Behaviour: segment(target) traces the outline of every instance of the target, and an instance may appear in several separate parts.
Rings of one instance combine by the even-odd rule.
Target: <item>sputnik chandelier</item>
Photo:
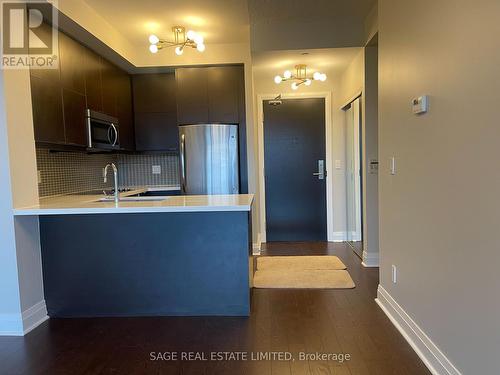
[[[311,85],[313,80],[325,82],[327,78],[326,74],[320,72],[316,72],[310,77],[307,76],[307,65],[303,64],[299,64],[295,66],[295,75],[290,70],[286,70],[283,74],[283,76],[277,75],[274,79],[274,83],[279,84],[285,81],[293,81],[290,87],[294,90],[297,90],[299,86],[303,84],[307,86]]]
[[[161,39],[157,36],[153,34],[149,36],[150,45],[149,49],[151,53],[157,53],[161,49],[168,47],[175,47],[175,53],[179,56],[183,54],[185,46],[186,47],[196,48],[199,52],[203,52],[205,49],[204,38],[198,33],[192,30],[186,31],[185,27],[181,26],[174,26],[172,29],[174,36],[174,41],[169,41]]]

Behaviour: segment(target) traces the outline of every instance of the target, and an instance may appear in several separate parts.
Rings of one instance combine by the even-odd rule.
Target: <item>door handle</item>
[[[325,176],[324,161],[325,160],[318,160],[318,172],[313,173],[313,176],[317,176],[319,180],[324,180]]]

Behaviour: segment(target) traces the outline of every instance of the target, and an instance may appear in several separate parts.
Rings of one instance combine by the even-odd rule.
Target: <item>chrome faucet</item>
[[[114,192],[114,199],[115,203],[119,203],[119,198],[118,179],[118,171],[116,165],[113,163],[109,164],[107,164],[103,170],[103,175],[104,183],[107,183],[107,175],[108,169],[110,166],[113,170],[114,178],[114,187],[115,185]]]

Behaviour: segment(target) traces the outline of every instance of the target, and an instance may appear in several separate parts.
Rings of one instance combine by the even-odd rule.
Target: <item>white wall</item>
[[[22,332],[21,306],[19,292],[16,252],[14,225],[14,220],[12,214],[13,205],[12,200],[9,155],[7,131],[7,118],[5,108],[4,83],[4,74],[0,69],[0,184],[0,335],[11,334]]]
[[[2,231],[0,257],[0,279],[2,286],[0,290],[0,334],[8,334],[21,335],[27,332],[34,326],[47,318],[47,314],[43,294],[38,218],[14,219],[11,208],[38,203],[38,196],[36,174],[36,163],[31,105],[31,95],[28,70],[10,70],[2,72],[0,113],[2,114],[0,132],[1,151],[0,162],[1,177],[0,188],[0,226]]]
[[[496,0],[419,1],[381,0],[379,11],[379,147],[381,166],[379,179],[380,197],[380,235],[381,285],[417,325],[462,374],[498,375],[499,364],[500,328],[498,321],[500,314],[500,248],[498,234],[500,219],[500,147],[499,102],[500,84],[500,21],[500,2]],[[430,94],[430,111],[420,116],[411,114],[411,99],[422,94]],[[397,174],[392,177],[389,172],[389,158],[394,155],[397,161]],[[391,282],[391,265],[396,265],[398,270],[397,285]]]

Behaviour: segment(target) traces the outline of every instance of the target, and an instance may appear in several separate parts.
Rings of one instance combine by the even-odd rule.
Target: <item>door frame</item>
[[[331,92],[313,92],[309,93],[293,93],[281,94],[281,99],[293,99],[316,98],[325,99],[325,126],[326,166],[327,175],[326,176],[326,194],[327,216],[327,241],[332,242],[335,240],[333,228],[333,185],[332,181],[333,175],[333,146],[332,137],[333,133],[332,112],[332,96]],[[260,242],[266,242],[267,235],[266,220],[265,174],[264,131],[264,121],[263,117],[264,111],[264,101],[274,99],[277,94],[257,94],[258,124],[258,168],[259,184],[260,226],[259,230],[260,234]]]
[[[358,169],[354,176],[354,196],[355,204],[357,208],[355,214],[356,230],[349,233],[350,228],[346,227],[346,236],[348,241],[356,242],[363,241],[363,201],[362,197],[363,193],[363,165],[364,153],[362,141],[363,134],[362,123],[362,102],[363,98],[361,94],[344,106],[342,108],[343,115],[346,116],[348,109],[352,107],[357,100],[357,113],[354,111],[354,131],[353,142],[357,149],[353,156],[356,165]],[[350,125],[346,119],[345,124],[346,127]],[[346,156],[346,172],[347,170],[347,154]],[[347,137],[347,128],[345,131],[345,136]],[[347,151],[347,138],[345,141]],[[347,201],[347,192],[346,190],[346,203]],[[346,218],[348,214],[346,208]],[[346,174],[346,180],[348,177]]]

